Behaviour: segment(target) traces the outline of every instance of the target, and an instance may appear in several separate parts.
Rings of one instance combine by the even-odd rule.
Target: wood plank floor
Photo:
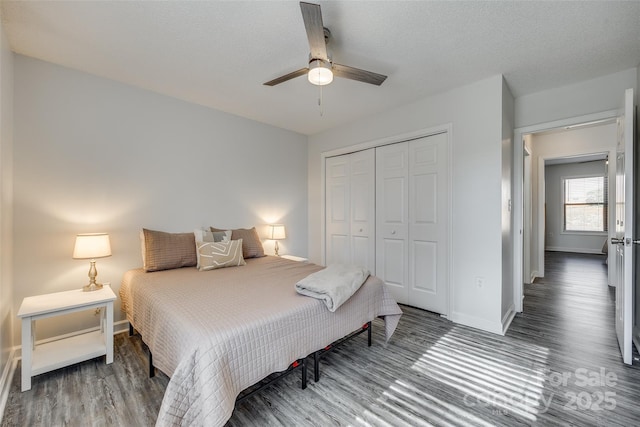
[[[391,342],[383,343],[381,320],[374,321],[374,345],[367,349],[365,333],[332,352],[322,363],[322,380],[301,391],[299,387],[299,375],[293,374],[238,404],[227,426],[402,426],[443,425],[451,426],[536,425],[629,426],[640,425],[640,368],[622,365],[614,332],[614,291],[606,285],[606,270],[602,256],[547,253],[547,277],[525,287],[525,312],[517,317],[504,337],[453,324],[435,314],[408,307]],[[168,378],[161,374],[150,380],[146,375],[146,354],[139,338],[117,335],[115,362],[107,367],[100,358],[34,378],[32,391],[20,393],[19,370],[14,377],[2,426],[148,426],[154,424]]]

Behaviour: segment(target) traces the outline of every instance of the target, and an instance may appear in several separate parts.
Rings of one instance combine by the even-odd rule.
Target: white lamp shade
[[[111,256],[111,251],[109,235],[106,233],[93,233],[89,234],[78,234],[76,238],[73,256],[74,259],[93,259]]]
[[[309,63],[308,79],[310,83],[321,86],[329,84],[333,81],[333,73],[331,69],[331,65],[328,61],[324,61],[319,59],[314,59]]]
[[[272,224],[274,225],[270,225],[270,228],[269,239],[274,240],[281,240],[286,238],[285,226],[281,224]]]

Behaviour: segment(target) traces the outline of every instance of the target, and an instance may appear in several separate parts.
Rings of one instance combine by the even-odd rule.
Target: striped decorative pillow
[[[241,266],[246,264],[243,257],[242,250],[242,239],[238,240],[215,242],[196,242],[196,250],[198,261],[198,270],[203,271],[220,268],[236,266]]]

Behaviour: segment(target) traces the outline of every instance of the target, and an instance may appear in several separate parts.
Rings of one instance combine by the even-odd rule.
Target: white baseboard
[[[2,371],[2,375],[0,378],[0,424],[2,421],[3,417],[14,373],[16,369],[17,364],[17,360],[15,357],[15,351],[13,348],[10,353],[7,361]]]
[[[572,248],[562,247],[548,246],[550,247],[545,247],[545,251],[564,252],[576,253],[593,254],[597,254],[601,255],[606,256],[600,248],[596,249],[580,248]]]
[[[539,274],[537,270],[535,270],[531,272],[530,281],[529,283],[532,284],[534,283],[535,279],[539,277]]]
[[[503,315],[502,322],[502,331],[501,335],[505,335],[510,325],[514,318],[516,313],[514,304],[511,304],[504,316]]]
[[[450,319],[451,321],[478,329],[493,333],[500,335],[503,335],[503,327],[501,322],[494,322],[484,319],[457,312],[452,312]]]

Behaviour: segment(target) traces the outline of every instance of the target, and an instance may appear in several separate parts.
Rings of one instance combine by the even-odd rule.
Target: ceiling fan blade
[[[387,76],[364,70],[348,66],[333,63],[332,70],[335,76],[359,81],[380,86],[385,80]]]
[[[284,75],[270,81],[263,83],[263,85],[274,86],[281,83],[308,73],[308,68],[303,68],[298,70],[297,70],[288,74]]]
[[[300,2],[300,5],[309,43],[311,57],[314,59],[319,59],[328,60],[321,10],[320,5],[304,2]]]

